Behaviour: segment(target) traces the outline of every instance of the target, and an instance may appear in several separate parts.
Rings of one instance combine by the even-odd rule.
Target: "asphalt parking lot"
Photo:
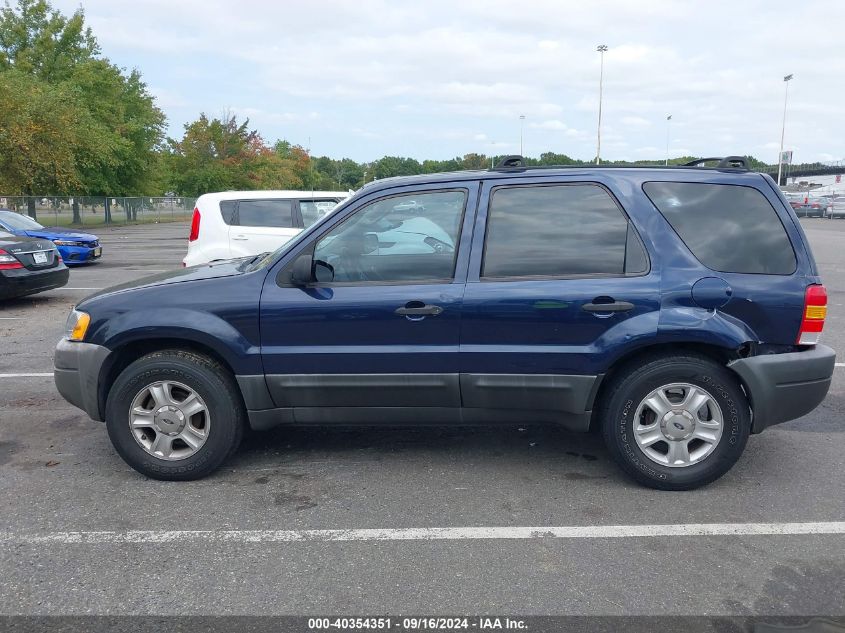
[[[68,287],[0,305],[0,614],[513,614],[845,615],[845,534],[809,533],[635,536],[607,526],[656,526],[698,524],[811,524],[845,520],[845,367],[838,367],[827,401],[811,415],[752,437],[740,463],[720,481],[696,492],[659,492],[634,485],[613,466],[598,438],[527,424],[522,428],[373,430],[282,429],[249,436],[235,458],[219,474],[195,483],[167,483],[147,480],[127,467],[113,451],[103,426],[63,401],[52,384],[52,352],[72,304],[99,288],[179,266],[185,247],[186,224],[162,224],[100,230],[105,256],[98,264],[72,271]],[[825,342],[845,351],[845,221],[805,219],[804,224],[830,296]],[[554,536],[552,527],[597,527],[585,537]],[[427,528],[458,528],[447,538],[432,538]],[[326,530],[389,529],[385,539],[368,532],[325,532]],[[499,539],[469,528],[507,528]],[[144,530],[144,537],[126,538],[134,530]]]

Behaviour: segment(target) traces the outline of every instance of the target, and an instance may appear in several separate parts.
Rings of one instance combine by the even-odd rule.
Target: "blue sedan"
[[[92,262],[100,258],[103,252],[97,236],[58,227],[47,228],[27,216],[8,210],[0,210],[0,229],[18,236],[25,236],[49,240],[55,245],[66,265],[72,265]]]

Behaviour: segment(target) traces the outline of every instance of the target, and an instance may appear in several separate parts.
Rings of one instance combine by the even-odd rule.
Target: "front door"
[[[457,408],[460,404],[458,370],[458,343],[462,301],[466,275],[466,253],[471,231],[461,231],[474,218],[477,185],[462,183],[460,187],[446,190],[429,187],[365,200],[295,248],[278,269],[267,276],[261,299],[262,354],[267,382],[276,406],[299,408],[298,419],[304,421],[313,408],[386,407]],[[334,277],[304,288],[290,285],[291,260],[309,251]]]

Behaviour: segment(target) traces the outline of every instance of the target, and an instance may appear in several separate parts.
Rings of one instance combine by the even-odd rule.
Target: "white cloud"
[[[201,112],[218,113],[233,102],[241,105],[239,112],[254,110],[252,121],[266,138],[286,137],[298,143],[315,136],[327,153],[370,160],[384,154],[447,157],[474,151],[487,138],[518,146],[521,114],[526,116],[524,131],[527,152],[558,151],[584,158],[592,156],[598,99],[599,42],[609,45],[604,61],[603,157],[634,159],[643,148],[665,148],[665,114],[672,112],[671,129],[684,132],[683,149],[695,154],[750,152],[774,161],[780,137],[784,74],[792,72],[786,143],[800,161],[845,156],[845,89],[834,79],[845,74],[845,55],[838,37],[814,37],[812,48],[785,44],[784,33],[794,32],[794,24],[845,23],[845,3],[811,0],[790,5],[789,11],[775,11],[767,0],[694,2],[606,0],[594,3],[564,3],[557,0],[537,0],[529,7],[506,0],[429,0],[423,3],[387,3],[382,0],[316,0],[310,3],[271,3],[261,0],[81,0],[105,54],[124,67],[139,67],[170,118],[172,133]],[[56,7],[71,12],[80,0],[55,0]]]

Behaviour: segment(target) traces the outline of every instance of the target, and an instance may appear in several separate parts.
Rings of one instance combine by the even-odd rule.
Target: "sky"
[[[271,143],[282,138],[311,149],[312,154],[369,161],[388,155],[443,159],[472,152],[501,155],[520,152],[520,135],[526,156],[552,151],[583,159],[595,158],[600,66],[599,43],[609,46],[604,56],[601,157],[610,160],[663,159],[668,142],[670,156],[747,154],[776,163],[781,134],[786,74],[795,74],[789,86],[785,147],[794,151],[794,162],[843,160],[845,154],[845,3],[840,0],[744,1],[577,0],[420,0],[414,1],[350,0],[52,0],[53,5],[67,14],[81,6],[105,56],[124,68],[138,68],[168,119],[170,136],[181,137],[183,125],[204,112],[211,116],[234,112]]]

